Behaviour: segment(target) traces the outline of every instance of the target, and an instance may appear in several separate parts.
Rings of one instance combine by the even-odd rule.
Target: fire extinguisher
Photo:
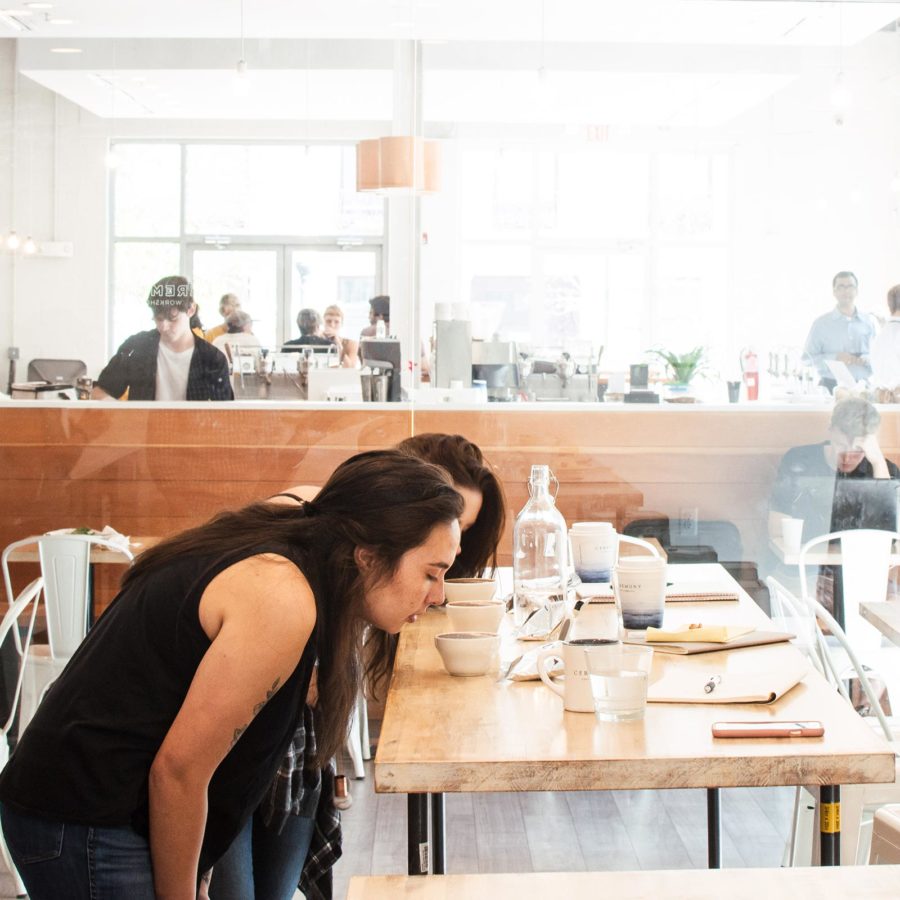
[[[758,354],[751,348],[744,348],[740,354],[741,369],[743,374],[743,380],[746,386],[746,393],[748,401],[754,401],[758,399],[759,385]]]

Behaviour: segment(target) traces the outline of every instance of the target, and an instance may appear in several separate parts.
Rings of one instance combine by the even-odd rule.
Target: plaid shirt
[[[301,875],[299,887],[308,900],[331,900],[333,892],[332,868],[342,854],[342,841],[340,811],[334,807],[335,763],[332,759],[324,769],[307,768],[304,760],[315,757],[316,745],[312,708],[305,703],[302,718],[271,787],[263,801],[260,811],[266,826],[276,833],[281,833],[289,815],[316,817],[310,848]]]

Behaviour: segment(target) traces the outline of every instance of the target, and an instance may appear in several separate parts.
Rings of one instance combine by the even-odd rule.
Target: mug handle
[[[618,537],[619,542],[624,542],[644,548],[654,557],[661,558],[661,555],[657,549],[652,544],[645,540],[628,536],[623,534],[619,534]]]
[[[547,659],[563,659],[557,646],[552,646],[541,651],[538,656],[537,661],[537,670],[541,679],[547,686],[561,697],[564,697],[564,688],[552,680],[547,670],[546,663]]]

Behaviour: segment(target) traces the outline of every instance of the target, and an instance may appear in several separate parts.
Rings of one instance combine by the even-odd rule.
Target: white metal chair
[[[893,865],[900,864],[900,805],[888,805],[877,810],[874,815],[872,841],[869,859],[869,865]]]
[[[129,550],[101,535],[40,535],[14,542],[6,547],[0,559],[7,599],[12,603],[13,593],[9,569],[9,557],[16,549],[36,544],[40,561],[48,644],[31,647],[28,655],[29,665],[25,672],[20,714],[20,728],[24,727],[33,715],[47,686],[57,677],[86,634],[90,612],[91,599],[89,569],[91,548],[96,545],[118,553],[130,561],[134,556]]]
[[[355,779],[362,779],[366,776],[363,761],[371,758],[367,709],[367,704],[363,690],[360,689],[352,713],[346,746],[347,751],[352,763]]]
[[[10,596],[10,605],[0,624],[0,647],[5,642],[12,632],[19,661],[16,680],[13,690],[9,695],[9,715],[0,728],[0,771],[4,768],[10,758],[9,734],[15,724],[22,691],[25,672],[25,662],[32,639],[40,596],[43,585],[42,578],[33,580],[15,599]],[[0,831],[0,855],[14,879],[16,888],[16,896],[25,896],[25,887],[10,857],[5,840]],[[20,634],[19,621],[30,607],[31,608],[24,634]],[[20,722],[19,734],[23,727]]]
[[[900,532],[869,529],[840,531],[812,538],[801,547],[798,560],[800,579],[801,599],[810,600],[808,571],[811,566],[815,572],[817,564],[810,563],[810,556],[827,548],[832,541],[839,541],[841,555],[840,572],[843,590],[844,630],[865,663],[872,669],[877,668],[882,636],[876,628],[861,618],[859,610],[860,603],[866,601],[881,601],[886,599],[891,565],[891,552],[895,540],[900,540]]]
[[[894,727],[885,715],[866,671],[844,631],[830,613],[814,599],[797,597],[771,576],[767,581],[776,611],[787,614],[798,635],[798,644],[807,654],[813,663],[849,704],[850,699],[845,680],[847,673],[836,659],[823,627],[841,648],[870,705],[874,718],[868,719],[893,747],[896,755],[900,750],[900,729]],[[889,783],[860,785],[845,785],[841,787],[841,865],[856,864],[865,847],[871,823],[863,821],[865,808],[900,802],[900,760],[897,760],[894,781]],[[798,788],[794,811],[794,821],[786,859],[788,865],[807,865],[812,863],[815,799],[808,799],[805,788]]]

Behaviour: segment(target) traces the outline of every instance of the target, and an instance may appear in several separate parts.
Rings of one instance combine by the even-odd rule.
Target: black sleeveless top
[[[202,593],[211,580],[226,567],[252,555],[269,552],[283,555],[301,567],[296,552],[286,547],[264,546],[220,560],[187,557],[148,573],[122,590],[86,637],[37,710],[0,778],[0,800],[23,813],[92,826],[132,826],[142,835],[149,836],[148,775],[153,760],[183,702],[198,665],[211,643],[200,625],[198,611]],[[314,631],[293,674],[261,710],[217,768],[208,787],[208,815],[200,859],[200,872],[205,871],[226,851],[269,787],[299,721],[316,653]]]

